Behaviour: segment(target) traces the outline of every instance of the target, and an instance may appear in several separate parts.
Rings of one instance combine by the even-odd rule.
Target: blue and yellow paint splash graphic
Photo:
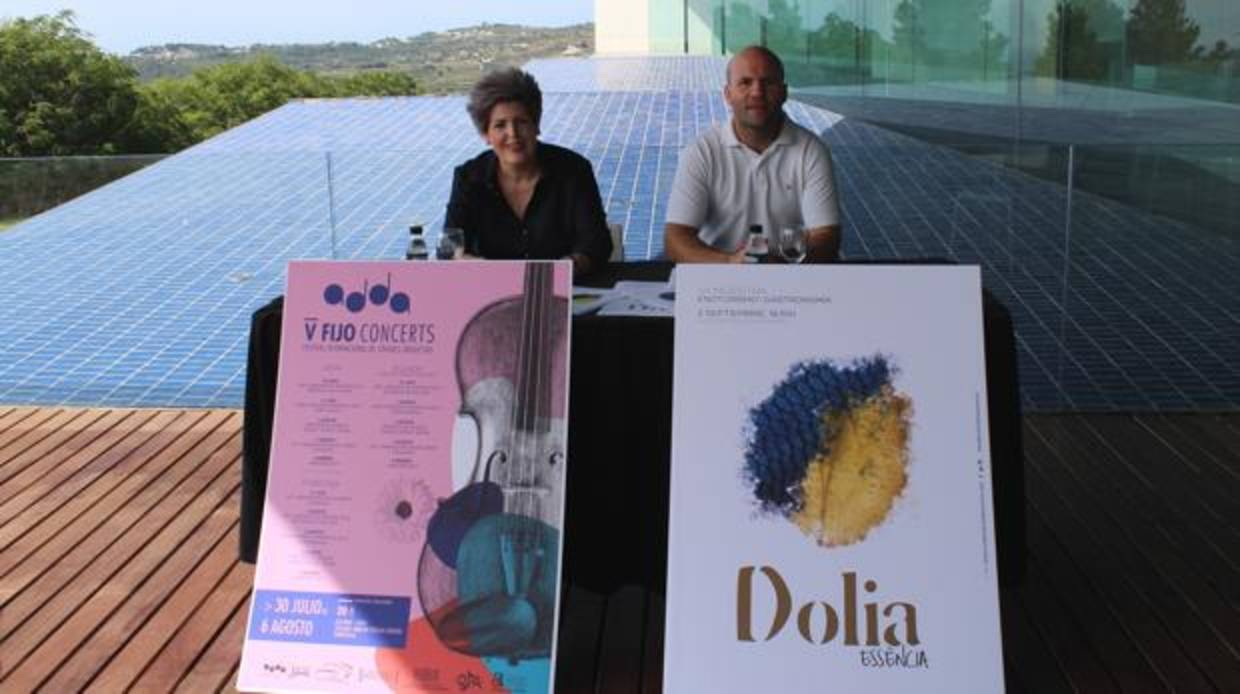
[[[743,474],[761,511],[782,515],[822,546],[848,545],[863,540],[870,530],[882,523],[907,485],[908,451],[912,412],[911,399],[895,390],[892,381],[896,371],[885,356],[877,355],[840,365],[829,360],[804,361],[793,365],[767,398],[749,411]]]

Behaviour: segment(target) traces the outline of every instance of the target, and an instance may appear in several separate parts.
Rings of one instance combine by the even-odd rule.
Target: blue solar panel
[[[697,92],[722,92],[727,58],[711,56],[636,56],[632,57],[596,57],[588,59],[545,59],[532,61],[524,67],[536,76],[543,92],[588,92],[599,91],[622,92],[648,91]]]
[[[285,263],[292,258],[390,259],[402,257],[409,223],[420,222],[437,235],[454,167],[484,148],[459,96],[297,101],[0,234],[0,293],[0,403],[239,407],[250,313],[283,290]],[[1233,408],[1240,403],[1240,244],[1077,191],[1071,197],[1071,235],[1064,235],[1069,200],[1064,187],[792,101],[787,112],[831,144],[841,191],[847,257],[942,257],[982,265],[985,284],[1011,311],[1017,326],[1022,396],[1027,407],[1094,409]],[[719,92],[724,62],[717,57],[539,60],[529,64],[545,90],[543,138],[575,149],[593,161],[609,220],[624,224],[627,259],[658,257],[666,202],[680,149],[728,113]]]

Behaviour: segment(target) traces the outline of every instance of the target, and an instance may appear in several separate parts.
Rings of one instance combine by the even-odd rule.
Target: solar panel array
[[[420,222],[437,235],[454,167],[485,147],[465,115],[463,97],[300,100],[1,233],[0,403],[239,407],[242,401],[249,316],[283,289],[285,263],[294,258],[392,259],[402,257],[410,223]],[[982,264],[985,283],[1012,312],[1017,324],[1022,394],[1026,407],[1046,409],[1178,409],[1235,407],[1240,401],[1240,272],[1238,243],[1158,218],[995,165],[793,102],[787,112],[831,143],[841,188],[847,257],[944,257]],[[573,148],[593,161],[609,220],[624,223],[627,258],[653,258],[661,253],[664,209],[679,150],[728,113],[718,91],[724,63],[716,57],[536,61],[529,66],[545,89],[543,139]]]

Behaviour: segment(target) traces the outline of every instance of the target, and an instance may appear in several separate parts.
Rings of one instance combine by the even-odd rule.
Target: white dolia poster
[[[919,266],[759,267],[687,266],[677,269],[674,406],[665,669],[665,689],[672,694],[699,692],[818,691],[846,692],[998,692],[1004,689],[996,578],[979,271],[976,267]]]

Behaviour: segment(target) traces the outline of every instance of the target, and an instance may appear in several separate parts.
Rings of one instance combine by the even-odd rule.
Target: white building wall
[[[594,0],[595,50],[597,55],[616,54],[647,54],[650,50],[650,39],[649,0]]]

